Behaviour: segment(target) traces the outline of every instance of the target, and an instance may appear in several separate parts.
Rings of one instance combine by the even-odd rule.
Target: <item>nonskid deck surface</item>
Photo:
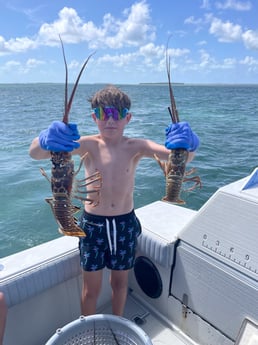
[[[149,336],[153,344],[154,345],[198,345],[194,342],[185,337],[185,338],[175,329],[167,324],[163,319],[143,305],[131,295],[129,295],[126,304],[125,308],[124,317],[134,322],[143,329],[145,333]],[[108,314],[112,314],[111,306],[110,302],[109,304],[100,308],[99,313]]]

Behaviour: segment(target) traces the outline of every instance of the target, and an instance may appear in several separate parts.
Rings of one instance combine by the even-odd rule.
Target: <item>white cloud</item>
[[[114,30],[116,27],[116,34],[112,35],[107,34],[104,40],[102,43],[105,43],[108,47],[113,48],[120,48],[124,46],[138,46],[142,45],[146,41],[155,39],[155,31],[153,27],[149,24],[150,20],[150,10],[147,4],[143,1],[132,5],[131,8],[124,11],[124,15],[129,16],[124,21],[112,20],[111,14],[109,20],[113,23],[108,28],[107,33],[110,31],[110,27]]]
[[[140,46],[139,53],[145,57],[154,58],[159,58],[164,57],[165,50],[165,46],[161,45],[162,46],[156,46],[152,43],[149,43],[145,45],[141,47]]]
[[[249,65],[258,64],[258,60],[255,60],[253,57],[247,56],[239,62],[242,64],[247,64]]]
[[[44,61],[31,58],[26,61],[26,66],[29,68],[34,68],[40,65],[46,64],[45,63]]]
[[[169,48],[168,51],[168,55],[172,57],[181,57],[190,53],[190,50],[185,48],[186,49],[178,49],[180,48],[173,49]]]
[[[188,18],[184,21],[185,23],[195,25],[200,28],[202,24],[210,24],[209,33],[217,37],[218,41],[225,43],[230,43],[238,41],[242,41],[246,48],[256,50],[258,49],[258,31],[250,30],[243,31],[241,25],[233,23],[229,21],[224,22],[220,19],[214,16],[210,13],[206,13],[204,19],[196,19],[192,16]],[[205,41],[202,41],[197,44],[199,45],[201,44],[205,44]]]
[[[110,63],[114,65],[114,66],[118,66],[120,67],[128,65],[136,60],[137,56],[138,55],[133,53],[129,53],[127,54],[123,54],[113,55],[107,54],[99,58],[97,62],[98,62],[99,65],[103,65],[103,63]]]
[[[4,55],[12,53],[23,52],[24,52],[30,49],[34,49],[37,45],[34,41],[26,37],[20,38],[10,39],[9,41],[5,41],[4,37],[0,36],[0,55]]]
[[[224,22],[217,18],[213,18],[210,27],[209,32],[212,34],[217,37],[220,42],[231,42],[241,40],[242,36],[242,29],[240,25],[231,23],[230,21]]]
[[[120,48],[126,46],[138,46],[149,40],[153,40],[155,37],[155,29],[149,24],[150,20],[150,9],[144,0],[133,5],[123,13],[125,19],[121,20],[113,17],[109,12],[103,18],[103,23],[98,27],[91,21],[84,23],[83,21],[78,15],[75,9],[64,7],[58,14],[59,18],[51,24],[46,23],[42,25],[39,31],[39,38],[44,44],[51,45],[58,43],[58,34],[60,34],[64,42],[69,43],[76,43],[84,41],[88,42],[90,48],[107,47],[114,49]]]
[[[199,51],[200,55],[200,62],[197,68],[196,67],[197,70],[201,68],[205,72],[213,70],[227,70],[235,68],[237,64],[238,63],[236,58],[226,58],[221,61],[217,61],[215,57],[211,56],[208,52],[203,49]]]
[[[102,25],[96,26],[92,21],[84,22],[73,8],[64,7],[58,14],[58,18],[51,23],[46,23],[42,24],[37,35],[35,35],[35,39],[31,39],[27,37],[23,37],[12,39],[7,41],[0,35],[0,55],[17,52],[24,52],[42,45],[51,46],[59,45],[59,34],[64,43],[71,43],[75,44],[81,42],[88,42],[89,48],[103,48],[108,47],[112,49],[116,49],[128,46],[140,46],[148,41],[153,41],[155,38],[155,28],[150,23],[151,19],[149,5],[144,1],[140,1],[124,11],[122,20],[114,17],[108,13],[104,15]]]
[[[82,41],[90,41],[95,38],[97,39],[103,36],[103,29],[99,29],[90,21],[84,24],[82,20],[78,15],[75,9],[71,8],[64,7],[58,14],[58,19],[52,23],[45,23],[40,27],[38,39],[42,44],[49,45],[54,45],[59,44],[59,39],[58,35],[61,35],[63,41],[67,43],[78,43]]]
[[[226,0],[224,3],[220,2],[216,2],[215,5],[218,9],[231,9],[239,11],[249,11],[252,7],[252,5],[250,1],[242,1],[230,0]]]
[[[223,61],[225,69],[226,68],[234,68],[237,63],[237,60],[234,58],[225,58]]]
[[[68,69],[77,69],[80,65],[80,63],[76,60],[72,60],[68,65]]]
[[[186,24],[188,24],[199,25],[203,23],[203,20],[201,18],[197,19],[196,20],[194,16],[191,16],[187,18],[184,20],[185,25]]]
[[[248,49],[258,50],[258,31],[248,30],[245,32],[244,32],[242,36],[244,44]]]
[[[210,1],[208,0],[203,0],[203,2],[201,6],[200,7],[200,8],[205,9],[210,9],[211,5],[210,6]]]
[[[29,59],[23,63],[20,62],[15,60],[11,60],[7,61],[4,65],[1,66],[1,70],[5,73],[10,73],[14,71],[15,71],[16,76],[18,75],[22,75],[27,74],[33,69],[37,68],[40,65],[42,65],[46,63],[44,61],[31,58]]]
[[[254,57],[248,56],[245,57],[245,58],[240,61],[240,64],[247,66],[249,71],[253,72],[257,72],[258,70],[258,60],[253,58]]]
[[[165,54],[166,48],[164,45],[156,46],[152,43],[148,43],[132,53],[111,55],[107,54],[101,57],[97,61],[98,65],[112,64],[113,68],[119,67],[128,68],[135,70],[137,68],[143,72],[147,67],[152,69],[152,71],[165,71],[166,62],[165,61]],[[169,56],[176,58],[181,57],[189,53],[189,49],[168,49]],[[173,68],[178,65],[176,65],[174,59],[173,59],[171,67]]]
[[[11,69],[16,68],[20,66],[21,65],[20,62],[13,60],[9,60],[9,61],[5,63],[4,68],[7,70],[13,70]]]
[[[209,32],[216,37],[217,37],[219,42],[225,42],[229,43],[237,41],[242,41],[246,48],[254,50],[258,50],[258,31],[250,30],[246,30],[244,33],[241,26],[237,24],[234,24],[228,21],[227,22],[223,22],[223,21],[217,18],[211,17],[211,22]]]
[[[204,68],[205,67],[210,67],[216,65],[216,62],[214,58],[210,56],[210,54],[204,50],[200,50],[200,59],[201,59],[200,63],[200,67]]]
[[[197,19],[193,16],[191,16],[189,17],[184,20],[184,24],[190,24],[195,26],[196,27],[195,29],[195,33],[197,33],[202,29],[204,24],[205,24],[205,22],[202,17]]]
[[[202,41],[197,42],[197,45],[202,46],[207,45],[207,41],[206,40],[202,40]]]

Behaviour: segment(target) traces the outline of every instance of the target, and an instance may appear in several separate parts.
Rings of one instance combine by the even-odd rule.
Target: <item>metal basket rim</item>
[[[119,326],[123,329],[127,329],[131,331],[127,333],[130,340],[130,334],[138,337],[144,345],[153,345],[149,337],[142,328],[141,328],[132,321],[123,317],[110,314],[93,314],[95,315],[85,316],[81,315],[78,319],[72,321],[61,328],[58,328],[45,345],[53,345],[58,344],[60,340],[63,342],[69,333],[69,336],[72,331],[77,331],[91,329],[90,327],[95,326],[100,329],[101,328],[97,326],[106,325],[107,329],[117,330]]]

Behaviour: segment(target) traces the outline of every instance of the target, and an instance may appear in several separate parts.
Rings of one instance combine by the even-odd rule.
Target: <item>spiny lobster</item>
[[[93,200],[87,197],[87,194],[92,193],[99,193],[101,186],[101,174],[98,172],[81,180],[76,180],[75,177],[79,172],[86,154],[82,155],[78,170],[74,172],[74,162],[72,159],[72,153],[63,151],[61,152],[55,152],[51,151],[51,158],[52,166],[50,179],[42,168],[40,170],[43,176],[50,182],[53,196],[50,198],[46,198],[46,200],[50,205],[56,220],[59,226],[59,232],[65,235],[84,237],[86,236],[85,232],[77,225],[77,220],[73,215],[81,209],[79,207],[72,204],[72,199],[75,198],[86,202],[93,203]],[[93,54],[90,55],[84,63],[80,71],[71,93],[71,95],[68,102],[68,69],[64,49],[63,43],[60,36],[60,38],[66,74],[65,83],[65,100],[63,122],[68,125],[68,119],[74,95],[83,71],[87,64],[90,58]],[[95,184],[92,190],[87,190],[87,187],[92,184]]]
[[[186,202],[180,198],[180,194],[182,183],[188,181],[193,181],[196,183],[191,187],[186,190],[189,191],[195,189],[199,185],[201,188],[201,181],[199,176],[195,176],[190,178],[185,177],[195,172],[194,168],[187,172],[185,172],[186,164],[188,156],[188,151],[183,148],[179,148],[175,149],[172,149],[169,154],[168,161],[163,163],[156,154],[154,156],[163,171],[166,178],[166,194],[162,200],[173,203],[178,204],[183,204]],[[166,66],[168,81],[169,91],[171,106],[167,108],[171,117],[172,123],[179,123],[179,117],[176,105],[172,87],[170,72],[170,58],[168,55],[168,46],[167,44],[166,53]]]

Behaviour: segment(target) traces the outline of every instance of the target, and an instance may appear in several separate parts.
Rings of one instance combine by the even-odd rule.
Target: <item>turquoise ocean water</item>
[[[22,84],[8,85],[0,84],[0,95],[1,99],[0,114],[1,119],[0,134],[1,139],[0,174],[1,201],[0,206],[0,258],[60,236],[49,206],[43,199],[51,195],[50,185],[40,173],[38,168],[42,167],[50,174],[51,163],[47,160],[39,161],[32,160],[27,153],[32,139],[53,120],[62,120],[64,89],[62,84]],[[186,206],[197,211],[219,187],[249,175],[258,164],[257,138],[258,134],[258,85],[218,85],[174,85],[174,92],[181,121],[188,121],[201,139],[201,145],[194,160],[188,167],[196,167],[203,184],[202,188],[189,193],[182,193]],[[149,138],[163,144],[165,129],[170,120],[167,108],[170,102],[167,85],[120,85],[121,89],[128,93],[132,100],[132,109],[133,117],[125,132],[129,136]],[[143,159],[138,167],[136,176],[135,199],[135,209],[160,199],[164,196],[165,179],[157,163],[150,159]],[[90,108],[87,99],[97,90],[104,85],[80,85],[75,97],[69,121],[77,123],[81,135],[96,133],[96,128],[90,116]],[[79,161],[75,156],[76,165]],[[170,225],[173,226],[173,218]]]

